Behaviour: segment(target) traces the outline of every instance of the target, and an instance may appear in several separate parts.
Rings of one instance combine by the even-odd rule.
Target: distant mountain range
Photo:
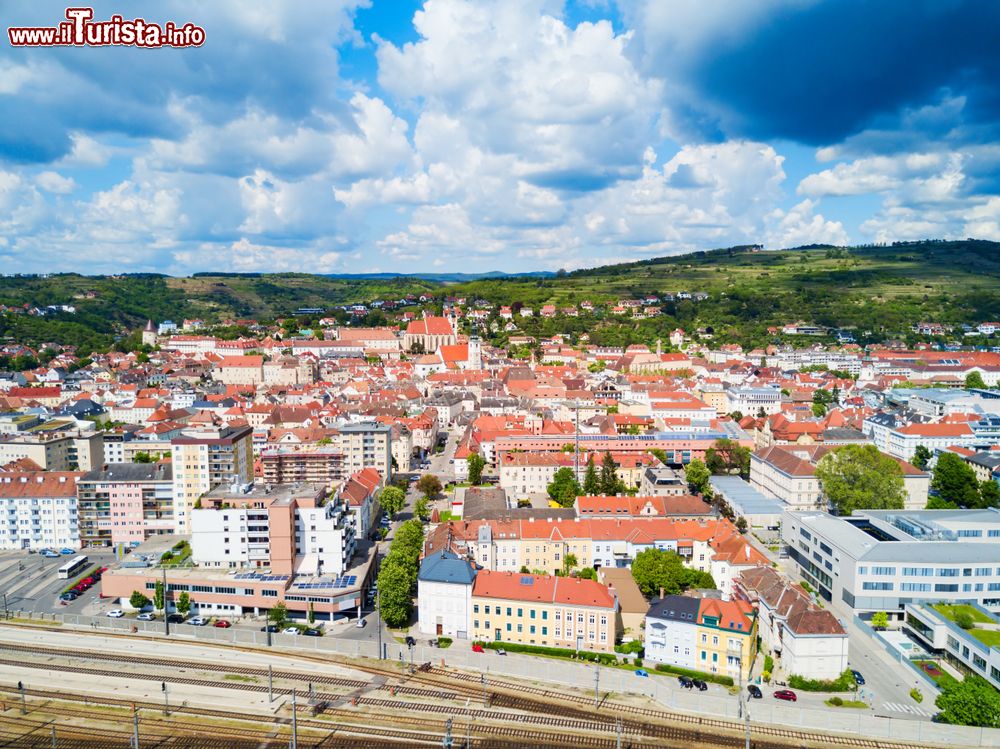
[[[347,274],[324,274],[326,277],[345,280],[386,280],[404,278],[409,278],[442,283],[460,283],[486,279],[529,278],[550,278],[555,276],[555,272],[547,271],[537,271],[521,273],[509,273],[498,271],[480,273],[369,273]]]

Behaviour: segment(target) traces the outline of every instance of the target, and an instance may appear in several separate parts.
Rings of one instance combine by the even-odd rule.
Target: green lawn
[[[1000,647],[1000,631],[977,629],[973,629],[968,632],[974,637],[990,647]]]
[[[937,663],[933,661],[921,660],[916,660],[912,662],[920,668],[925,664],[930,664],[937,668],[940,672],[940,676],[936,677],[930,674],[927,675],[942,689],[957,683],[957,680],[948,673]]]
[[[936,604],[932,604],[932,608],[950,620],[954,622],[957,615],[961,612],[967,613],[976,623],[992,623],[993,620],[972,606],[965,604],[949,604],[940,603]]]

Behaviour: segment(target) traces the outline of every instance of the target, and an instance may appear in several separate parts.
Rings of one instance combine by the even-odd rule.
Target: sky
[[[995,52],[1000,3],[990,0],[431,0],[118,0],[93,3],[95,21],[120,16],[203,27],[206,39],[199,48],[15,47],[0,39],[0,272],[160,272],[179,275],[200,271],[354,273],[566,270],[742,244],[778,249],[812,243],[856,244],[925,238],[1000,238],[1000,55]],[[0,0],[3,27],[52,26],[65,21],[66,5],[45,0]]]

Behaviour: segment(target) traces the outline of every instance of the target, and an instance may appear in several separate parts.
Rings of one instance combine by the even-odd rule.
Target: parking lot
[[[111,550],[87,551],[77,551],[74,555],[61,555],[57,558],[47,558],[37,553],[32,554],[22,551],[10,551],[0,552],[0,594],[7,609],[31,611],[82,613],[87,605],[94,602],[98,598],[99,586],[93,587],[76,600],[62,605],[57,596],[74,580],[59,579],[56,572],[63,564],[79,555],[86,555],[90,561],[87,570],[94,565],[106,566],[115,559]]]

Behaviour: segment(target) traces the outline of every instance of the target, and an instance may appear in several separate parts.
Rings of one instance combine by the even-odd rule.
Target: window
[[[522,608],[518,608],[517,611],[517,616],[519,617],[523,617],[523,610]]]
[[[975,537],[977,538],[982,536],[982,530],[960,529],[957,534],[960,537]]]
[[[531,609],[529,612],[531,620],[536,618],[536,611],[535,609]]]
[[[935,584],[934,589],[935,592],[958,592],[958,584],[940,584]]]
[[[807,540],[811,540],[812,538],[811,534],[805,529],[804,528],[800,528],[800,535]]]
[[[506,625],[506,630],[507,632],[511,632],[512,630],[512,624],[508,622]]]
[[[979,567],[981,568],[976,568],[975,573],[978,576],[989,576],[991,573],[991,568],[987,567]]]
[[[701,637],[701,641],[703,644],[707,643],[707,635],[708,634],[702,633]]]
[[[547,610],[543,610],[541,613],[541,619],[543,620],[547,620],[548,616],[548,614]]]
[[[512,611],[511,607],[507,607],[506,610],[506,614],[509,618],[510,615],[511,617]]]
[[[956,568],[938,568],[938,575],[944,577],[957,577],[959,574],[959,570]]]
[[[896,570],[895,567],[884,567],[876,566],[872,568],[872,574],[878,576],[891,576],[896,574]]]
[[[922,577],[933,576],[934,572],[934,568],[930,567],[903,567],[902,572],[903,576],[914,577]]]
[[[876,591],[889,591],[893,590],[893,583],[889,582],[864,582],[862,586],[863,590]]]
[[[490,605],[485,605],[484,609],[484,613],[488,615],[489,613],[490,615]]]
[[[473,613],[479,614],[479,604],[474,604],[473,607]]]
[[[541,628],[541,632],[542,636],[547,636],[548,630],[548,628],[544,626],[542,627]]]
[[[901,584],[901,592],[931,592],[931,583],[911,583],[905,582]]]
[[[522,633],[523,631],[523,625],[520,623],[518,623],[517,626],[517,631],[518,633]]]
[[[713,646],[717,646],[719,644],[719,640],[718,636],[713,636],[712,638],[712,642]]]
[[[478,629],[480,625],[478,619],[474,620],[474,629]]]
[[[530,625],[529,630],[529,634],[533,635],[536,633],[536,629],[535,625]]]

